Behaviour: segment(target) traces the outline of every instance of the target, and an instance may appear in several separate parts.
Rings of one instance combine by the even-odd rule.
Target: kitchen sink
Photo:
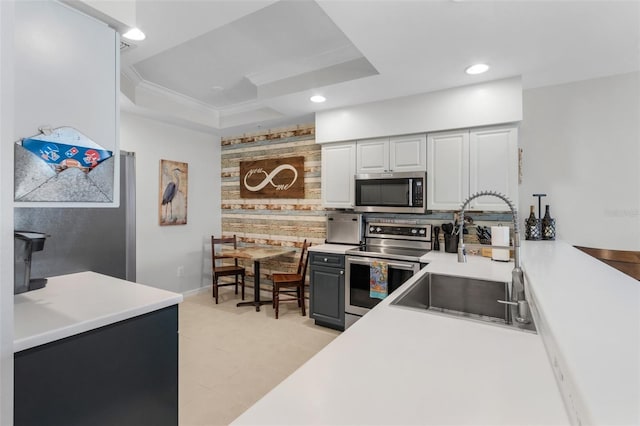
[[[534,323],[523,324],[512,320],[515,316],[517,310],[514,306],[498,302],[508,300],[509,282],[503,282],[440,274],[425,274],[402,294],[389,304],[393,306],[403,307],[421,311],[452,316],[535,332],[536,331]]]

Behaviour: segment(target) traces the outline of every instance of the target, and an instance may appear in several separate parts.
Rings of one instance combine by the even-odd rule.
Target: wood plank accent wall
[[[299,250],[305,238],[314,245],[323,244],[326,236],[326,215],[321,202],[321,146],[315,143],[315,125],[309,124],[252,134],[223,138],[221,144],[222,218],[222,235],[227,236],[237,235],[240,244],[249,243],[270,246],[283,246],[299,248],[297,252],[288,257],[283,257],[261,263],[261,280],[264,290],[271,290],[271,282],[267,279],[273,271],[289,272],[295,270],[299,256]],[[250,161],[291,156],[304,156],[304,198],[296,199],[249,199],[240,197],[240,161]],[[253,271],[252,262],[243,262],[248,271]]]

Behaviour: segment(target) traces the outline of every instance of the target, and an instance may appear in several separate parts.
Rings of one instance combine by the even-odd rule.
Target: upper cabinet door
[[[427,138],[427,158],[428,162],[427,175],[427,210],[459,210],[462,203],[469,193],[469,130],[429,134]]]
[[[484,190],[496,191],[506,195],[517,208],[518,202],[518,166],[517,127],[496,127],[470,131],[470,190],[472,194]],[[509,211],[508,206],[498,198],[492,197],[483,197],[473,200],[470,208],[474,210],[493,211]]]
[[[321,161],[322,169],[321,181],[323,206],[330,208],[341,208],[352,209],[354,206],[355,193],[354,182],[354,177],[356,169],[356,142],[348,142],[350,143],[327,144],[322,146],[322,157]]]
[[[389,139],[389,170],[396,172],[427,171],[426,158],[426,134],[417,134],[419,135],[395,136]]]
[[[426,134],[416,134],[418,135],[395,136],[388,138],[382,138],[358,141],[357,144],[357,174],[392,172],[426,171]]]
[[[389,158],[388,154],[389,138],[381,138],[377,139],[363,140],[357,142],[357,174],[377,173],[388,172],[389,170]]]

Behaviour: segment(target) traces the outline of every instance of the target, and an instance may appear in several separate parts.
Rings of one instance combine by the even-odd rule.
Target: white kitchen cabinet
[[[428,134],[427,141],[428,175],[427,204],[428,210],[458,210],[465,199],[470,195],[482,190],[492,190],[504,194],[517,205],[518,167],[517,140],[517,128],[512,126],[495,127]],[[466,210],[489,211],[509,211],[508,206],[496,197],[481,197],[472,201]]]
[[[469,139],[470,151],[469,180],[470,184],[469,190],[471,195],[483,190],[493,190],[505,195],[518,207],[517,193],[518,189],[518,162],[517,127],[496,127],[494,128],[471,130]],[[495,197],[481,197],[472,201],[470,209],[485,211],[509,211],[508,206],[501,200]]]
[[[459,209],[463,201],[469,195],[469,130],[458,131],[429,134],[427,138],[427,157],[428,161],[427,188],[427,210],[455,210]]]
[[[359,141],[357,143],[357,174],[376,173],[380,173],[389,171],[389,157],[388,153],[389,149],[389,138],[378,138]]]
[[[322,169],[321,183],[322,189],[322,200],[324,208],[339,208],[352,209],[354,206],[354,199],[355,195],[354,186],[354,176],[356,172],[356,142],[326,144],[322,146],[321,153],[322,157],[321,161]]]
[[[368,173],[397,172],[422,171],[426,170],[426,134],[418,134],[414,135],[398,136],[357,141],[357,174]]]
[[[426,171],[426,134],[415,134],[417,135],[394,136],[389,139],[389,166],[391,171],[398,172],[421,171]]]

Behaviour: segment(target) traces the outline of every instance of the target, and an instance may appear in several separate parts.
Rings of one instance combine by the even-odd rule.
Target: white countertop
[[[542,319],[538,325],[553,364],[558,371],[569,412],[574,424],[609,424],[640,425],[640,283],[628,276],[561,241],[524,241],[522,249],[523,266],[526,280],[531,283],[530,292]]]
[[[434,273],[440,273],[491,280],[503,281],[511,281],[511,271],[513,268],[513,261],[507,262],[494,261],[490,259],[479,256],[467,256],[467,263],[461,264],[457,262],[457,255],[440,251],[431,251],[419,259],[423,263],[429,263],[429,270]],[[345,254],[347,250],[359,247],[355,245],[329,244],[323,244],[309,247],[309,251],[339,254]]]
[[[431,251],[420,259],[422,263],[428,263],[427,270],[432,273],[441,274],[452,275],[497,281],[511,281],[511,273],[514,267],[514,261],[507,262],[495,261],[485,257],[468,255],[467,258],[467,263],[457,263],[457,254],[435,251]]]
[[[183,295],[91,272],[83,272],[49,278],[46,287],[14,296],[14,353],[74,335],[180,303],[183,299]]]
[[[468,256],[468,264],[458,264],[456,254],[434,252],[424,257],[430,264],[346,331],[232,423],[238,425],[277,424],[316,424],[320,425],[353,424],[401,425],[406,424],[438,425],[447,424],[526,425],[543,424],[550,425],[569,424],[568,418],[540,336],[468,320],[454,318],[388,305],[391,301],[429,270],[481,278],[509,280],[513,263],[494,262],[486,258]]]
[[[310,252],[322,252],[326,253],[345,254],[346,251],[350,249],[356,248],[359,246],[355,245],[331,244],[323,244],[321,245],[311,246],[309,249]]]

